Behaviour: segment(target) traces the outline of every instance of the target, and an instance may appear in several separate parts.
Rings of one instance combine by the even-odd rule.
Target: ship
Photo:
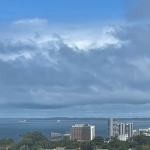
[[[26,120],[18,120],[19,123],[23,123],[27,121]]]

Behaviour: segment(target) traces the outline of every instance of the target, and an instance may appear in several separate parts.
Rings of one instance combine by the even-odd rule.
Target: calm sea
[[[96,135],[97,136],[107,137],[107,125],[108,119],[94,118],[84,118],[80,119],[76,118],[71,119],[67,118],[62,118],[38,119],[31,119],[27,118],[26,121],[27,122],[19,122],[17,121],[22,119],[0,119],[0,138],[5,138],[3,137],[12,138],[16,141],[18,141],[21,139],[19,135],[22,134],[33,131],[37,131],[41,132],[48,138],[50,138],[50,132],[54,132],[63,133],[69,131],[71,126],[74,124],[81,124],[85,123],[88,124],[95,125]],[[119,122],[130,123],[128,122],[133,122],[134,124],[134,129],[145,128],[149,128],[150,126],[150,118],[144,118],[142,119],[137,118],[133,119],[118,119]],[[57,120],[60,120],[60,122],[57,122]]]

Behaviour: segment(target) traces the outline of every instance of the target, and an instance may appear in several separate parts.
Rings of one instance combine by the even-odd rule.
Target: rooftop
[[[75,124],[71,127],[91,127],[93,125],[87,124]]]

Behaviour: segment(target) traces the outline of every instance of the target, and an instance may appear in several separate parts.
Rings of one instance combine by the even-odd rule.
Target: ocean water
[[[95,125],[96,136],[99,136],[106,137],[108,133],[107,129],[108,127],[108,119],[96,118],[81,118],[83,119],[75,118],[72,119],[68,118],[60,118],[40,119],[32,119],[26,118],[26,122],[19,122],[17,121],[22,119],[0,119],[0,138],[4,138],[5,137],[15,139],[13,140],[18,141],[22,138],[18,135],[33,131],[37,131],[42,132],[42,134],[46,136],[49,140],[50,138],[50,132],[54,132],[63,133],[69,131],[70,131],[71,126],[74,124],[82,124],[87,123],[85,124]],[[134,125],[134,129],[145,128],[149,128],[150,126],[150,118],[144,118],[142,119],[137,118],[133,119],[118,119],[119,122],[130,123],[128,122],[133,122]],[[60,122],[57,122],[57,120],[60,120]]]

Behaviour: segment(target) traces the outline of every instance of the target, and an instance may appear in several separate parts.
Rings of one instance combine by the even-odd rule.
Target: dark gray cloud
[[[127,0],[126,2],[127,18],[127,19],[132,20],[137,20],[141,19],[139,20],[149,19],[150,15],[150,8],[149,10],[150,6],[150,1],[148,0],[132,0],[134,1]]]
[[[41,104],[27,102],[17,103],[19,102],[15,103],[16,102],[13,103],[9,102],[7,103],[1,104],[0,108],[1,107],[2,108],[11,109],[9,108],[13,109],[17,109],[15,108],[19,109],[17,108],[26,109],[56,109],[65,108],[69,106],[66,104],[63,105],[62,103],[62,105],[56,104],[55,105],[51,104],[52,105],[44,104],[45,103]]]
[[[39,48],[35,41],[30,44],[36,47],[32,50],[30,45],[25,43],[21,44],[17,42],[19,44],[12,44],[12,51],[10,54],[11,49],[11,45],[10,43],[8,52],[2,53],[6,49],[1,47],[1,54],[6,57],[10,56],[10,58],[2,60],[0,62],[1,71],[0,76],[1,101],[2,107],[23,108],[51,109],[56,108],[70,107],[73,105],[82,105],[95,104],[99,105],[107,103],[141,104],[150,103],[149,94],[150,86],[149,69],[150,65],[149,56],[149,50],[150,44],[148,43],[149,33],[149,28],[145,26],[133,26],[131,27],[123,27],[113,33],[113,36],[124,43],[121,47],[116,48],[114,44],[109,45],[104,49],[98,48],[94,49],[90,49],[87,51],[83,51],[79,49],[74,50],[62,42],[62,38],[58,43],[59,49],[55,49],[50,46]],[[30,57],[26,57],[24,53],[29,53]],[[13,54],[17,55],[16,57],[11,59],[11,55],[13,56]],[[23,48],[18,49],[18,45]]]

